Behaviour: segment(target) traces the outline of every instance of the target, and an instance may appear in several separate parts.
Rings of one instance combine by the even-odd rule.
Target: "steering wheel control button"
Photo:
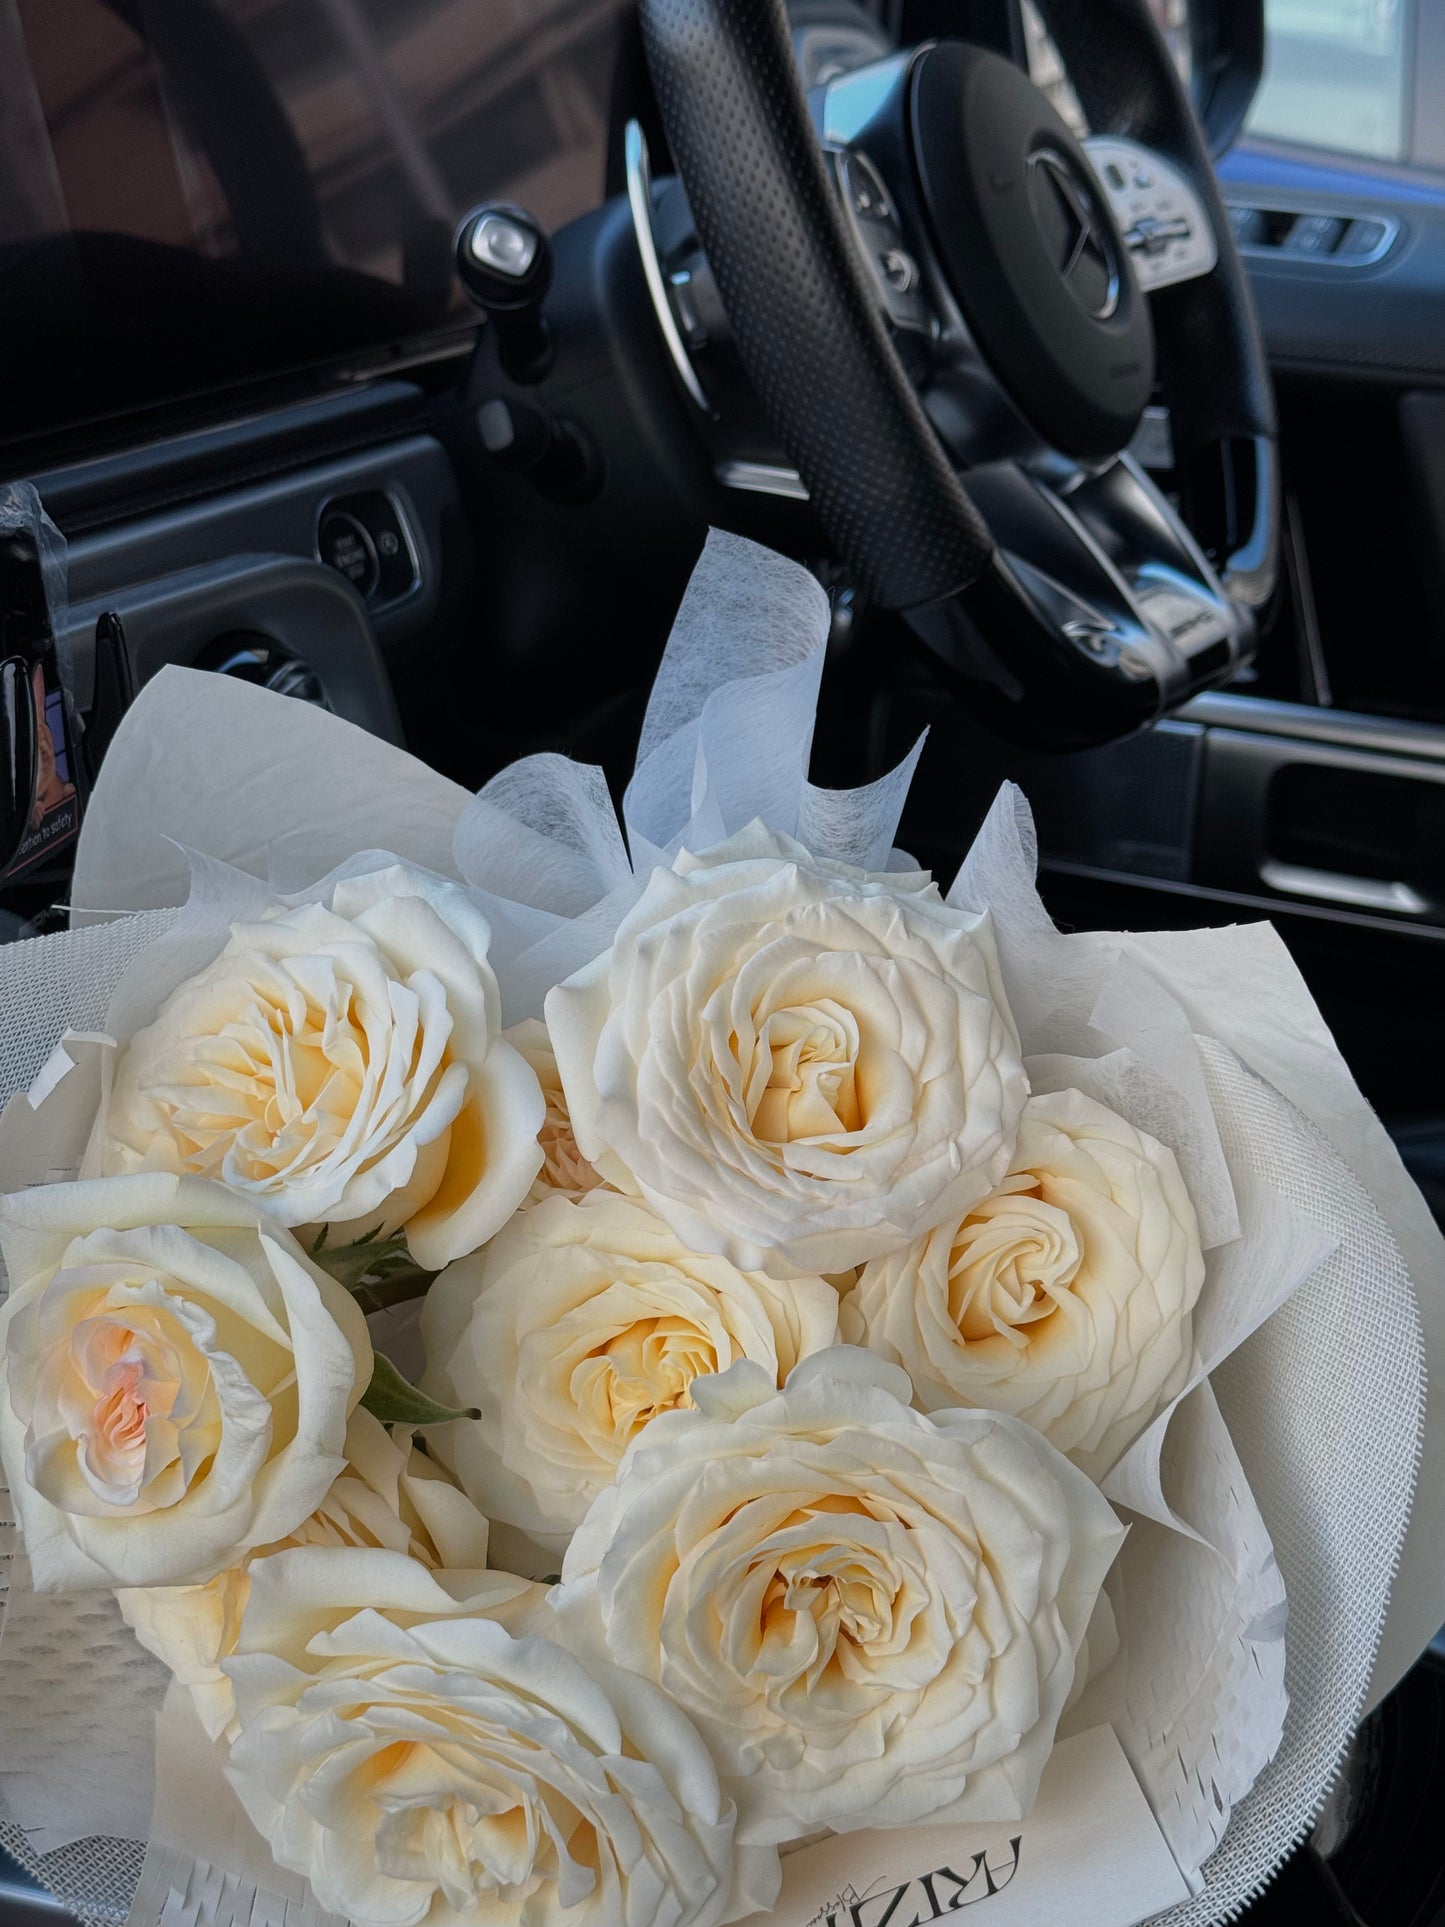
[[[845,186],[853,213],[862,221],[894,222],[895,217],[891,202],[876,170],[865,155],[851,154],[845,158],[843,169]]]
[[[909,122],[917,174],[938,259],[979,350],[1030,425],[1059,452],[1091,459],[1112,455],[1130,442],[1153,387],[1155,364],[1152,321],[1110,197],[1081,147],[1045,95],[1011,62],[977,47],[942,40],[919,50],[910,72]]]
[[[880,265],[884,278],[895,293],[902,295],[911,292],[917,285],[919,278],[917,265],[909,254],[902,248],[893,247],[886,250],[880,257]]]
[[[318,559],[348,579],[372,608],[384,607],[401,599],[414,588],[419,578],[414,549],[400,511],[392,496],[381,490],[370,490],[326,504],[318,520],[316,550]]]
[[[1123,136],[1102,135],[1089,137],[1083,145],[1124,236],[1140,285],[1148,292],[1209,273],[1218,259],[1211,223],[1199,195],[1182,171],[1162,156]]]
[[[885,316],[895,329],[924,334],[931,332],[932,322],[922,285],[922,275],[917,260],[905,245],[900,220],[876,167],[864,153],[855,150],[842,153],[836,157],[837,180],[850,231],[878,292]]]
[[[1188,242],[1193,234],[1187,218],[1180,216],[1167,220],[1152,216],[1142,216],[1125,234],[1126,244],[1132,252],[1153,256],[1163,255],[1174,241]]]

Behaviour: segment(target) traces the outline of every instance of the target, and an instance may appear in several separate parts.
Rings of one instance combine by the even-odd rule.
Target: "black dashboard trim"
[[[127,519],[194,502],[199,498],[259,482],[302,466],[373,446],[426,424],[433,408],[429,397],[416,382],[380,379],[353,390],[270,411],[250,413],[204,429],[142,443],[102,457],[26,475],[39,489],[49,512],[67,535],[76,536]],[[467,343],[458,355],[458,379],[471,346]]]

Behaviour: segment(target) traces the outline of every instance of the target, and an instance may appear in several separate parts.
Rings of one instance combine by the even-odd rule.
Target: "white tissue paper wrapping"
[[[1393,1612],[1384,1686],[1445,1619],[1442,1496],[1419,1510],[1392,1607],[1390,1586],[1409,1514],[1424,1400],[1418,1289],[1432,1350],[1443,1350],[1445,1246],[1343,1063],[1279,939],[1265,926],[1147,936],[1057,933],[1039,901],[1027,805],[1006,787],[948,895],[959,906],[991,909],[1009,994],[1036,1089],[1079,1086],[1173,1147],[1197,1207],[1207,1259],[1194,1380],[1112,1472],[1105,1489],[1134,1527],[1109,1586],[1120,1645],[1069,1715],[1069,1731],[1110,1721],[1196,1896],[1169,1918],[1211,1922],[1242,1902],[1310,1823],[1364,1702],[1387,1608]],[[111,747],[78,853],[76,901],[86,913],[144,910],[152,914],[0,950],[0,995],[18,994],[25,1021],[0,1024],[0,1091],[23,1091],[61,1032],[132,1029],[268,895],[304,896],[371,845],[467,882],[490,919],[506,1023],[540,1013],[546,990],[603,950],[655,864],[717,841],[757,817],[823,855],[877,869],[912,867],[892,845],[920,745],[897,771],[858,791],[822,792],[806,780],[829,616],[822,590],[795,564],[715,533],[694,574],[654,687],[620,825],[601,773],[549,754],[513,764],[474,797],[328,714],[216,678],[170,669],[146,687]],[[26,1598],[0,1644],[0,1730],[7,1738],[1,1795],[35,1851],[99,1829],[144,1839],[151,1782],[134,1743],[159,1710],[164,1680],[144,1667],[113,1667],[79,1716],[67,1700],[44,1746],[25,1741],[51,1688],[28,1678],[13,1639],[65,1637],[71,1602]],[[22,1097],[32,1170],[15,1164],[16,1111],[0,1119],[0,1180],[9,1185],[63,1177],[78,1164],[105,1041],[75,1038]],[[176,1886],[176,1835],[163,1786],[148,1864],[151,1888]],[[201,1927],[238,1918],[208,1873],[196,1877]],[[101,1821],[74,1790],[110,1773],[127,1781]],[[290,1918],[300,1903],[274,1886],[269,1904]]]

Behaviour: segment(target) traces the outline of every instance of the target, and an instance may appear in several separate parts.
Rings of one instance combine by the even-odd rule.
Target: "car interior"
[[[513,758],[545,748],[602,766],[620,792],[670,621],[710,526],[752,537],[813,567],[834,607],[812,779],[849,787],[885,773],[928,731],[901,838],[920,862],[951,875],[1003,780],[1019,782],[1036,812],[1044,901],[1065,927],[1145,930],[1273,919],[1362,1087],[1445,1222],[1445,7],[1434,0],[783,0],[0,0],[0,481],[33,483],[67,546],[66,643],[83,743],[56,736],[61,778],[85,795],[131,693],[170,663],[242,678],[327,707],[474,790]],[[1445,1876],[1433,1818],[1445,1788],[1445,1657],[1429,1653],[1366,1723],[1317,1831],[1245,1917],[1409,1927],[1445,1918]],[[0,884],[0,941],[63,927],[73,906],[64,837]],[[0,1855],[0,1924],[38,1922],[55,1904]]]

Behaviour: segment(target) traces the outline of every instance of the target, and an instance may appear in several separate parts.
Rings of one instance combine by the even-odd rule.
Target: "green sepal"
[[[428,1398],[405,1379],[392,1362],[380,1353],[375,1353],[372,1378],[359,1403],[385,1425],[424,1426],[480,1417],[479,1408],[449,1408]]]
[[[401,1231],[382,1237],[376,1231],[347,1245],[332,1245],[327,1241],[330,1227],[323,1225],[309,1252],[312,1260],[355,1296],[367,1314],[424,1297],[436,1274],[417,1267]]]

